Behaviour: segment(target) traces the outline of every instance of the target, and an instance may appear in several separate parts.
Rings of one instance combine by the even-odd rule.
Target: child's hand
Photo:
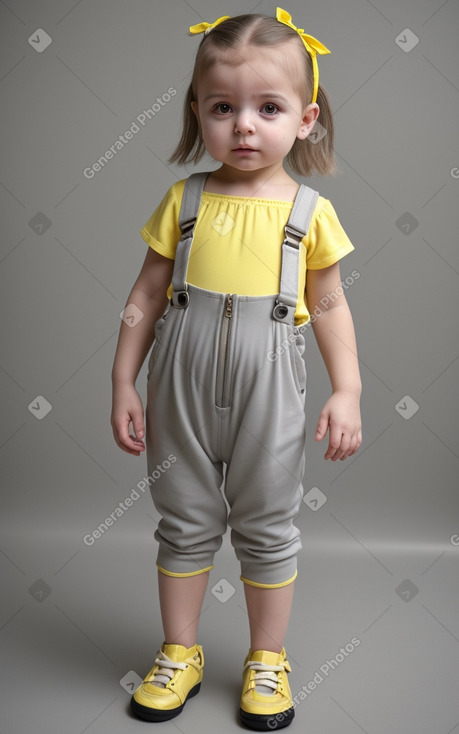
[[[111,424],[115,440],[119,447],[128,453],[139,456],[141,452],[145,450],[145,445],[142,439],[144,435],[143,405],[140,397],[134,385],[128,385],[124,384],[119,384],[113,385],[113,395],[111,419]],[[129,425],[132,420],[135,437],[129,435]]]
[[[330,459],[334,462],[338,459],[343,460],[356,453],[362,442],[360,409],[358,396],[351,392],[335,391],[326,403],[321,412],[317,426],[315,440],[319,441],[324,438],[329,427],[329,445],[323,459]]]

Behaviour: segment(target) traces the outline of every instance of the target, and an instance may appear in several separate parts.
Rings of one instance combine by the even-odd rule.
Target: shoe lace
[[[244,670],[247,668],[257,671],[254,676],[255,688],[258,692],[265,692],[264,688],[271,689],[270,693],[275,691],[277,689],[278,679],[277,672],[284,671],[284,665],[269,665],[254,661],[248,661],[245,666]]]
[[[155,665],[159,666],[159,670],[155,673],[151,682],[156,686],[164,688],[174,675],[176,670],[185,670],[188,664],[171,660],[164,652],[159,650],[155,659]]]

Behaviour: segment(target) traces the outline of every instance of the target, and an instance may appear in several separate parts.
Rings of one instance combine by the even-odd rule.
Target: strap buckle
[[[193,229],[196,221],[196,217],[192,217],[181,222],[179,222],[180,230],[181,228],[182,237],[185,238],[189,237],[189,236]]]
[[[304,236],[304,232],[295,228],[288,224],[284,227],[285,235],[285,240],[288,244],[292,245],[298,249],[301,242]]]

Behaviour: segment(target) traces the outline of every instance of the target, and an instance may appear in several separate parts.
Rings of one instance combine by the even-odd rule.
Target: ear
[[[302,115],[302,119],[297,135],[298,139],[302,140],[306,139],[312,130],[321,110],[317,104],[318,103],[311,103],[304,109]]]

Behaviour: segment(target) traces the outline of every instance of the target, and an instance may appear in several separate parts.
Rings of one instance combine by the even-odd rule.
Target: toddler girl
[[[150,671],[131,699],[132,711],[147,721],[164,721],[181,713],[187,699],[199,692],[205,659],[197,639],[198,621],[214,557],[229,524],[232,544],[240,564],[250,629],[250,648],[244,663],[240,713],[243,723],[256,730],[287,727],[295,713],[287,675],[290,670],[284,645],[297,572],[296,557],[301,546],[298,528],[293,524],[303,495],[306,371],[303,359],[306,326],[310,320],[331,381],[332,394],[319,415],[315,440],[330,436],[325,459],[342,460],[356,453],[361,443],[360,399],[361,387],[352,318],[341,286],[339,260],[353,249],[330,202],[305,185],[300,186],[284,169],[285,160],[298,175],[333,172],[333,121],[326,94],[319,84],[316,54],[330,53],[321,43],[294,26],[288,13],[278,7],[276,18],[247,14],[190,27],[191,34],[204,32],[185,103],[183,135],[170,161],[198,163],[205,149],[221,166],[210,173],[196,173],[172,186],[140,232],[150,248],[128,299],[139,319],[133,327],[122,322],[112,373],[113,391],[112,429],[119,448],[138,457],[146,446],[149,475],[167,460],[167,467],[149,488],[161,518],[155,536],[159,543],[157,567],[164,640]],[[134,382],[153,342],[149,361],[144,435],[143,406]],[[224,666],[225,638],[222,634],[221,659]],[[307,139],[318,120],[313,141]]]

